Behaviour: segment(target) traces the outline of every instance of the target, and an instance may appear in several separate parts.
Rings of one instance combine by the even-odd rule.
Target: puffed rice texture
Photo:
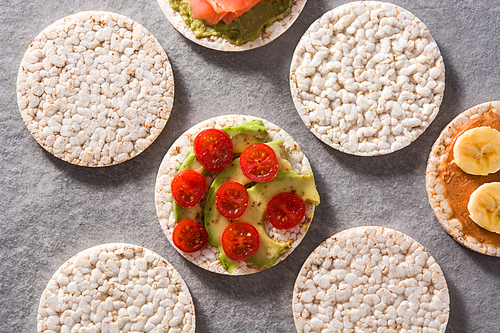
[[[405,147],[421,135],[437,115],[444,94],[444,63],[437,45],[425,25],[409,11],[395,5],[382,2],[350,2],[326,13],[311,25],[299,42],[292,60],[290,76],[291,94],[300,117],[313,134],[328,145],[345,153],[364,156],[388,154]]]
[[[133,245],[116,243],[97,246],[80,252],[61,266],[51,279],[42,295],[38,312],[38,332],[51,333],[95,333],[126,332],[149,332],[153,333],[168,332],[195,332],[195,319],[194,304],[186,284],[174,267],[159,255],[147,249]]]
[[[440,267],[424,247],[411,238],[395,230],[381,227],[358,227],[343,231],[329,238],[313,251],[302,267],[295,284],[293,295],[293,316],[298,332],[436,332],[445,332],[449,314],[449,296],[447,284]]]
[[[174,85],[172,70],[166,54],[160,44],[143,26],[124,16],[112,13],[95,11],[78,13],[57,21],[40,33],[29,47],[20,66],[17,83],[17,98],[22,117],[29,131],[41,146],[56,157],[76,165],[98,167],[119,164],[134,157],[146,149],[162,131],[173,107]]]

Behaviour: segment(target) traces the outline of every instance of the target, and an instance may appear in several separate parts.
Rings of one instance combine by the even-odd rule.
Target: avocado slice
[[[220,186],[226,182],[235,181],[245,185],[252,183],[243,173],[239,165],[239,157],[231,162],[227,168],[220,172],[210,187],[205,204],[204,217],[204,225],[209,235],[209,243],[219,249],[219,259],[222,265],[228,272],[232,273],[239,263],[228,258],[223,251],[221,240],[223,231],[232,221],[220,215],[215,206],[214,202],[215,194]],[[244,221],[253,224],[259,231],[262,255],[256,256],[255,262],[265,264],[271,262],[269,266],[273,264],[277,256],[287,250],[290,246],[289,242],[281,243],[277,242],[270,238],[265,228],[264,221],[252,220],[250,218],[244,219],[243,217],[237,220]],[[271,142],[267,143],[275,152],[278,158],[279,166],[279,170],[286,172],[291,172],[291,165],[281,140]],[[253,202],[250,198],[249,206],[243,216],[250,216],[248,212],[251,204]],[[252,188],[249,188],[249,196],[250,196]],[[259,184],[268,184],[274,180],[268,182]],[[259,223],[262,224],[263,228],[259,227]],[[267,266],[263,266],[255,264],[262,267],[269,267]],[[254,192],[258,191],[258,187]]]
[[[245,185],[252,183],[243,173],[239,165],[239,158],[237,158],[232,161],[228,167],[221,171],[211,185],[207,195],[204,213],[204,221],[205,227],[209,233],[209,241],[213,246],[220,247],[220,239],[225,228],[230,222],[229,220],[220,215],[214,205],[215,194],[220,186],[227,182],[235,181]],[[277,153],[279,164],[279,170],[290,170],[291,166],[286,158],[286,150],[285,152],[281,139],[267,144]],[[217,224],[217,228],[214,228],[214,224]]]
[[[202,173],[206,170],[196,157],[193,150],[190,150],[192,151],[188,154],[179,168],[178,172],[188,169],[194,170],[199,172]]]
[[[195,221],[203,225],[203,210],[199,202],[195,207],[188,208],[184,208],[180,206],[174,201],[172,203],[172,208],[175,220],[178,222],[185,219],[190,219]],[[199,172],[203,174],[206,170],[196,157],[192,150],[186,157],[180,167],[177,173],[189,169],[194,170]]]
[[[219,187],[223,184],[230,181],[236,181],[244,185],[245,185],[251,182],[248,178],[245,177],[239,165],[239,157],[238,159],[233,160],[230,165],[220,172],[211,185],[206,199],[204,213],[204,226],[208,233],[208,240],[211,245],[217,247],[219,251],[219,259],[224,269],[229,272],[232,273],[239,264],[239,262],[229,259],[223,251],[221,239],[222,239],[222,234],[225,229],[231,222],[230,220],[220,215],[215,206],[215,195]]]
[[[250,122],[244,123],[240,125],[223,128],[222,130],[231,137],[233,146],[233,154],[241,154],[245,148],[254,143],[263,142],[267,138],[268,134],[267,129],[264,124],[262,120],[255,120]]]

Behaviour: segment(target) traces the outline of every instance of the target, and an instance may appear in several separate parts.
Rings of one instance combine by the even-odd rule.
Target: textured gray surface
[[[417,16],[426,24],[440,47],[446,65],[446,90],[440,113],[424,134],[407,148],[389,155],[378,157],[355,157],[335,151],[315,138],[302,123],[294,108],[288,86],[288,73],[293,51],[302,34],[317,17],[346,1],[309,0],[302,14],[291,28],[277,40],[262,48],[235,54],[209,50],[190,42],[173,29],[164,16],[155,0],[59,0],[1,0],[0,5],[0,304],[0,332],[35,332],[38,303],[41,294],[51,276],[62,263],[81,250],[107,242],[125,242],[144,246],[162,255],[181,273],[192,293],[197,313],[197,332],[291,332],[295,330],[291,307],[293,284],[303,262],[314,248],[332,234],[354,226],[374,225],[391,227],[409,235],[426,247],[442,267],[450,288],[451,311],[447,332],[500,332],[500,259],[477,254],[459,245],[441,228],[427,200],[424,176],[428,153],[440,130],[459,113],[479,103],[499,99],[500,75],[500,1],[393,1]],[[229,113],[241,113],[265,118],[284,128],[300,145],[311,161],[322,201],[316,212],[311,228],[301,244],[283,263],[257,274],[240,277],[220,276],[201,269],[182,258],[166,240],[155,214],[154,191],[156,173],[163,156],[175,139],[185,130],[206,118]],[[84,10],[106,10],[125,15],[141,23],[159,40],[171,60],[176,84],[176,94],[172,115],[162,134],[144,153],[118,166],[94,169],[75,166],[55,158],[40,147],[25,127],[17,107],[15,83],[19,64],[32,39],[43,29],[57,19]]]

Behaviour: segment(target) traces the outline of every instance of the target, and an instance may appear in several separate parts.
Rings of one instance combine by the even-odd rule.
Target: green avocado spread
[[[290,13],[293,2],[293,0],[263,0],[257,4],[248,11],[227,25],[222,20],[218,23],[212,26],[206,25],[204,21],[196,20],[191,17],[191,12],[189,0],[170,0],[172,9],[179,11],[183,18],[185,23],[191,28],[196,38],[202,38],[212,36],[222,37],[235,45],[241,45],[256,38],[260,32],[276,21],[282,19]]]

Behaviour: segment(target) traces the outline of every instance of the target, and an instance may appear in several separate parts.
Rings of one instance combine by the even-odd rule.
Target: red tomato
[[[298,225],[305,215],[305,210],[306,210],[304,201],[297,194],[291,193],[281,193],[274,196],[267,205],[266,211],[268,219],[273,226],[278,229],[290,229]]]
[[[188,170],[190,169],[179,172],[172,180],[171,187],[172,195],[176,203],[180,206],[185,208],[189,208],[194,206],[199,203],[203,196],[206,190],[207,184],[205,177],[198,172],[194,170]]]
[[[247,147],[241,154],[239,163],[244,175],[249,179],[256,182],[266,182],[272,180],[277,174],[279,169],[277,156],[273,149],[268,145],[261,143],[256,143]]]
[[[208,234],[204,227],[199,224],[195,221],[186,219],[179,222],[175,227],[172,234],[172,239],[175,246],[182,251],[190,253],[194,252],[199,250],[205,246],[208,240]]]
[[[231,163],[233,156],[233,148],[231,138],[224,132],[218,129],[212,128],[204,130],[197,135],[194,141],[194,153],[202,165],[207,169],[215,172],[220,171],[227,167]]]
[[[228,258],[237,261],[242,261],[251,257],[258,250],[260,241],[257,229],[252,225],[246,222],[238,221],[230,224],[226,227],[222,235],[222,246],[224,251]]]
[[[241,184],[237,182],[228,182],[220,186],[215,195],[215,205],[218,212],[223,216],[229,219],[235,219],[241,217],[248,206],[249,198],[247,189]]]

